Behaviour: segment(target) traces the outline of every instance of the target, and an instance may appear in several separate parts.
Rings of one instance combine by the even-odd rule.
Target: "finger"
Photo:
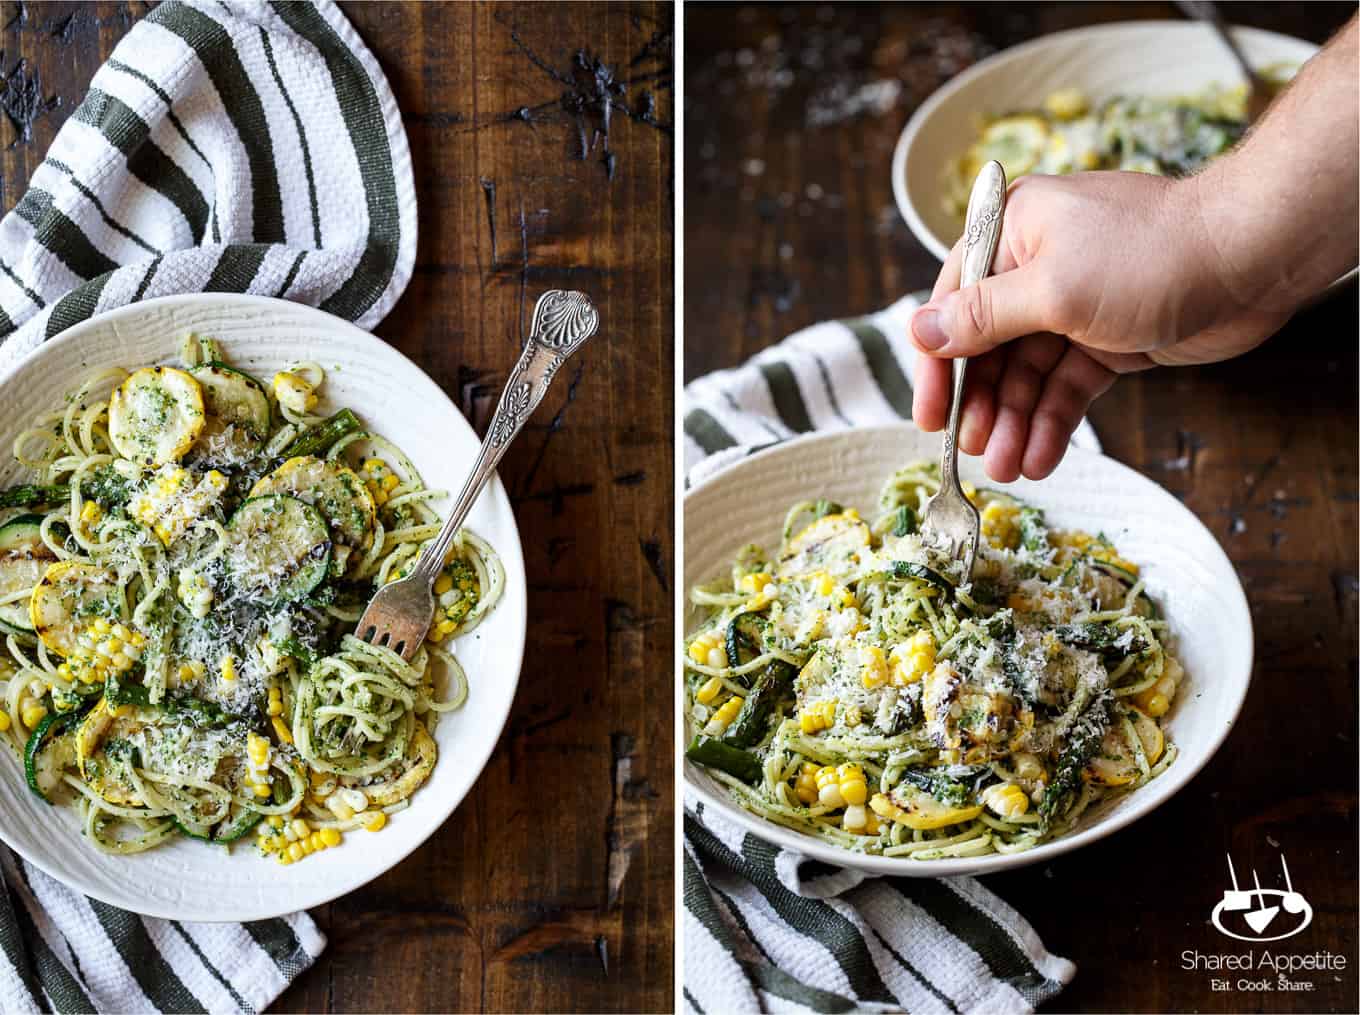
[[[1011,347],[996,390],[997,409],[995,422],[984,453],[984,464],[988,475],[998,482],[1011,482],[1018,478],[1028,437],[1030,417],[1040,398],[1046,376],[1060,361],[1067,346],[1066,340],[1051,334],[1031,335]]]
[[[928,432],[940,431],[946,425],[951,393],[951,368],[947,362],[918,355],[913,372],[913,419],[920,428]],[[960,278],[963,242],[962,237],[951,250],[937,276],[930,299],[935,300],[956,289]]]
[[[1042,393],[1032,415],[1021,467],[1024,475],[1031,480],[1041,480],[1051,474],[1063,457],[1073,434],[1093,401],[1109,389],[1116,377],[1116,373],[1094,360],[1078,347],[1070,346],[1045,380]]]
[[[1038,332],[1056,330],[1047,296],[1048,288],[1042,269],[1036,267],[1037,262],[1030,262],[1014,270],[991,276],[972,286],[940,296],[916,311],[911,322],[912,337],[918,348],[930,355],[951,357],[979,355],[1005,342]]]
[[[913,394],[912,415],[916,425],[926,432],[940,431],[946,424],[951,394],[951,366],[950,361],[923,356],[917,356],[913,372]]]
[[[930,303],[934,303],[959,287],[961,272],[963,245],[963,239],[961,238],[951,249],[938,275],[931,294]]]
[[[996,411],[995,388],[1006,360],[1006,350],[1000,349],[969,362],[964,400],[961,412],[959,447],[967,454],[977,456],[983,454],[994,424]]]

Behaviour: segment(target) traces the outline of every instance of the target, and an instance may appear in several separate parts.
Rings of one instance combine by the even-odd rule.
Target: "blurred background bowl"
[[[1012,47],[980,62],[949,81],[917,109],[898,139],[892,165],[892,185],[898,208],[918,240],[942,261],[962,232],[962,221],[944,208],[942,179],[949,163],[962,154],[977,136],[980,118],[1039,107],[1046,96],[1060,88],[1076,87],[1096,105],[1118,94],[1171,95],[1193,93],[1215,83],[1235,85],[1241,76],[1228,50],[1208,26],[1196,22],[1142,21],[1115,23],[1060,32]],[[1285,63],[1300,66],[1319,50],[1313,43],[1270,31],[1238,27],[1232,32],[1253,68]]]

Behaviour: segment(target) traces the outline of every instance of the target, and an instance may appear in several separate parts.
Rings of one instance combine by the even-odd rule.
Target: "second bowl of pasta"
[[[982,511],[983,544],[972,576],[963,576],[919,528],[920,506],[938,487],[937,438],[906,425],[811,436],[757,454],[703,482],[686,499],[686,574],[690,602],[681,650],[687,743],[686,782],[703,801],[762,837],[833,864],[928,876],[986,872],[1044,859],[1103,836],[1157,807],[1204,765],[1229,730],[1247,689],[1252,655],[1251,618],[1233,568],[1207,530],[1174,498],[1132,471],[1096,453],[1073,451],[1050,480],[996,488],[975,471],[965,489]]]

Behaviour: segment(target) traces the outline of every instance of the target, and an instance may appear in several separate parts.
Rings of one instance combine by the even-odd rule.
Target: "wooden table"
[[[420,241],[415,275],[404,297],[376,332],[426,368],[481,430],[514,361],[535,295],[551,287],[585,289],[599,304],[602,334],[580,356],[499,470],[514,502],[529,573],[530,640],[510,724],[475,789],[437,835],[387,876],[313,913],[331,940],[325,955],[280,999],[279,1011],[536,1010],[668,1010],[672,1004],[673,846],[672,519],[672,9],[662,2],[575,5],[345,4],[344,9],[383,67],[404,114],[420,200]],[[140,4],[5,4],[4,74],[25,58],[42,97],[61,101],[35,118],[30,141],[6,123],[0,130],[1,196],[12,209],[58,127],[79,102],[94,71],[145,8]]]
[[[1080,973],[1052,1009],[1094,1011],[1346,1011],[1356,1006],[1357,338],[1356,290],[1353,285],[1298,317],[1267,345],[1229,364],[1127,376],[1094,408],[1091,419],[1108,452],[1176,493],[1211,528],[1236,565],[1248,591],[1256,633],[1256,665],[1246,709],[1222,750],[1179,796],[1134,826],[1050,864],[988,878],[986,883],[1028,917],[1051,950],[1076,960]],[[913,107],[945,78],[981,55],[1040,34],[1091,22],[1178,15],[1172,4],[1086,4],[843,6],[685,8],[685,377],[736,363],[793,331],[816,321],[870,312],[933,282],[938,263],[910,234],[894,207],[888,174],[892,148]],[[1233,953],[1250,948],[1219,936],[1207,920],[1226,883],[1224,851],[1274,884],[1282,848],[1298,886],[1316,908],[1312,928],[1276,947],[1280,953],[1338,952],[1350,958],[1344,973],[1295,974],[1316,984],[1313,993],[1213,992],[1208,973],[1182,970],[1181,952]],[[1353,4],[1222,4],[1229,19],[1322,41],[1356,11]],[[900,100],[882,112],[847,116],[845,97],[869,81],[900,80]]]

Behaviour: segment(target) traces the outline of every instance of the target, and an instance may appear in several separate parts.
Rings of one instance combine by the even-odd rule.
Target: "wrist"
[[[1222,180],[1210,177],[1207,171],[1175,181],[1169,188],[1166,201],[1165,235],[1175,238],[1170,251],[1175,281],[1173,292],[1182,296],[1177,300],[1180,338],[1235,319],[1252,303],[1253,293],[1259,294],[1260,281],[1255,259],[1236,237],[1237,224],[1219,199],[1225,189]]]

